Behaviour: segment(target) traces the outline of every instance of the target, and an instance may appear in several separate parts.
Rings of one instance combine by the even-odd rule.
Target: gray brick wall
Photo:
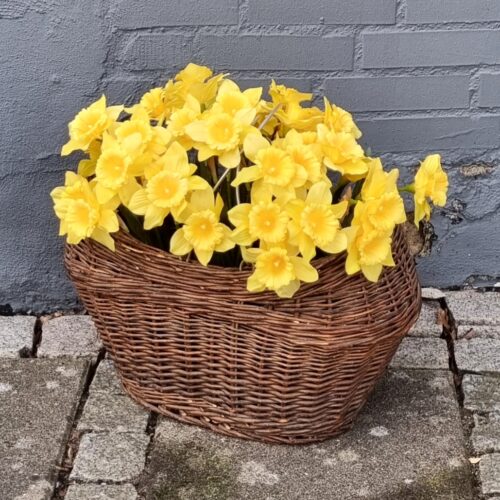
[[[112,102],[129,102],[152,86],[163,83],[173,72],[191,60],[231,73],[245,87],[265,84],[271,77],[319,95],[326,94],[331,100],[353,111],[364,134],[363,142],[389,164],[401,166],[404,177],[411,174],[418,160],[430,152],[441,152],[452,182],[448,208],[435,213],[436,240],[432,257],[419,261],[420,278],[425,285],[446,286],[500,281],[500,47],[500,2],[496,0],[272,0],[213,0],[205,3],[194,0],[88,0],[81,2],[6,0],[0,3],[0,124],[0,305],[10,303],[15,310],[46,310],[73,306],[76,295],[65,278],[61,263],[62,242],[57,238],[57,224],[51,212],[48,191],[63,180],[63,171],[76,163],[59,157],[58,152],[65,140],[67,123],[80,108],[105,92]]]

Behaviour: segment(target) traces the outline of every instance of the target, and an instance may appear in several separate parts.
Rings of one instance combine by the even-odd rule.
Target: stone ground
[[[84,314],[52,317],[0,316],[0,500],[131,500],[135,499],[168,500],[241,500],[336,500],[364,499],[375,500],[449,500],[500,499],[500,293],[475,291],[443,292],[426,288],[424,305],[418,322],[401,345],[388,370],[350,432],[338,438],[308,446],[272,446],[223,437],[192,426],[183,425],[145,411],[124,394],[111,363],[97,339],[92,321]]]

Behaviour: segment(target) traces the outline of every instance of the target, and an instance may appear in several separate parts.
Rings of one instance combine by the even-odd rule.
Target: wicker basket
[[[349,277],[344,273],[344,255],[323,257],[315,262],[320,274],[319,282],[302,286],[293,299],[282,300],[272,293],[250,294],[246,291],[247,271],[212,266],[205,268],[195,262],[184,262],[163,251],[147,246],[123,232],[118,234],[115,254],[90,240],[66,248],[65,263],[82,301],[94,319],[103,342],[114,362],[126,391],[136,400],[149,409],[185,422],[206,427],[227,435],[270,442],[295,444],[324,440],[348,429],[395,352],[401,340],[417,318],[421,305],[420,292],[413,259],[408,250],[402,231],[397,229],[393,247],[396,267],[386,269],[378,283],[372,284],[359,275]]]

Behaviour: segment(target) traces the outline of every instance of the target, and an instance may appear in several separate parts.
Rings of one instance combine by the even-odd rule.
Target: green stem
[[[415,193],[415,185],[413,184],[409,184],[407,185],[397,189],[401,192],[407,192],[413,194]]]

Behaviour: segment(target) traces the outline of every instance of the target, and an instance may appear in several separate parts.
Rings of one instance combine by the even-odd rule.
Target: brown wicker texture
[[[282,300],[272,293],[250,294],[245,290],[248,271],[212,266],[205,268],[196,262],[185,262],[163,251],[147,246],[125,233],[118,234],[115,254],[91,240],[66,248],[66,266],[83,302],[94,319],[103,342],[114,361],[126,391],[146,408],[185,422],[206,427],[227,435],[270,442],[296,444],[324,440],[348,429],[395,352],[401,340],[417,318],[421,306],[420,290],[413,261],[401,232],[398,228],[393,244],[396,267],[385,270],[378,284],[371,284],[360,275],[346,276],[344,269],[345,255],[322,257],[315,262],[321,276],[318,282],[302,286],[293,299]]]

